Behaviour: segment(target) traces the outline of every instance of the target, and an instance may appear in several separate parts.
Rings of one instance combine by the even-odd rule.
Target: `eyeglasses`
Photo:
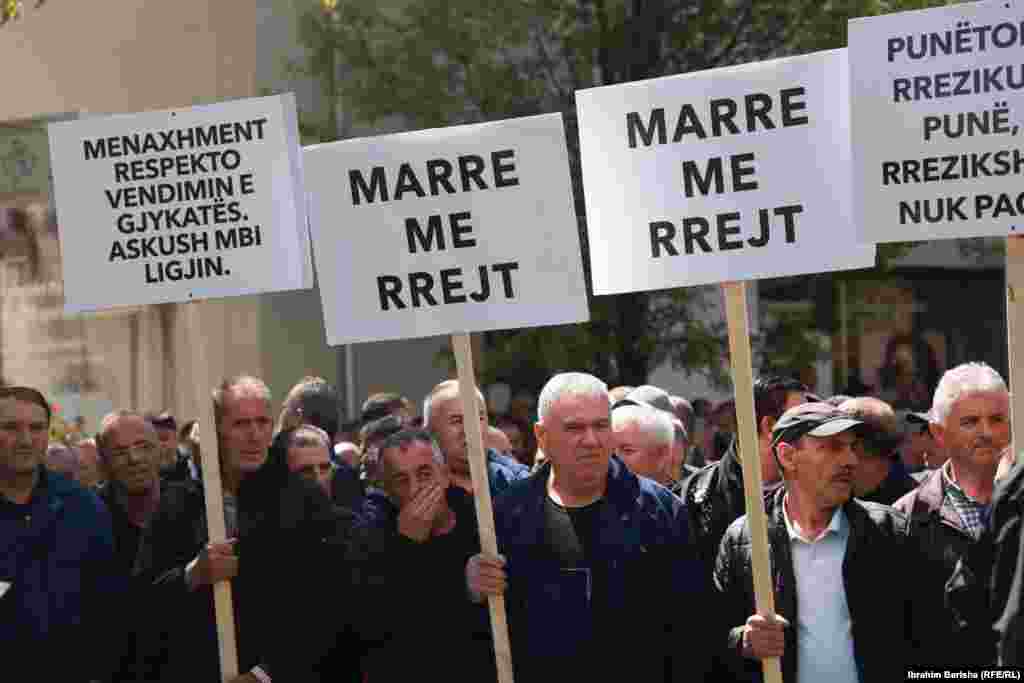
[[[113,460],[122,460],[127,459],[132,453],[140,453],[146,456],[152,455],[158,448],[157,443],[143,442],[128,447],[109,451],[110,458]]]

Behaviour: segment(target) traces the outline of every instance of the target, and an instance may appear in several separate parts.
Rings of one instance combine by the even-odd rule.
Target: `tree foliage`
[[[24,9],[25,3],[18,0],[0,0],[0,28],[11,21],[21,18],[24,14]],[[37,0],[32,7],[38,8],[45,4],[46,0]]]
[[[320,0],[303,16],[303,40],[311,49],[305,71],[331,83],[330,96],[342,100],[349,115],[368,124],[398,116],[410,130],[557,111],[564,115],[585,274],[591,292],[574,93],[580,89],[845,46],[847,19],[931,2],[861,0],[413,0],[390,7],[347,0]],[[591,323],[488,334],[486,377],[527,385],[565,368],[587,369],[615,384],[640,384],[655,366],[667,360],[676,368],[708,372],[716,380],[724,379],[728,361],[723,330],[706,323],[705,298],[697,288],[590,298]]]

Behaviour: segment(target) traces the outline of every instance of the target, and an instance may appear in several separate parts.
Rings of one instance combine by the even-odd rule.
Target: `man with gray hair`
[[[288,473],[285,453],[275,465],[266,467],[273,434],[270,391],[262,379],[245,375],[224,380],[212,393],[228,540],[211,544],[207,530],[204,489],[192,481],[176,482],[162,492],[160,504],[142,538],[136,569],[137,576],[151,586],[151,594],[166,617],[153,623],[140,678],[153,681],[218,680],[219,661],[212,586],[221,581],[231,581],[240,671],[244,672],[233,683],[255,683],[272,677],[282,680],[306,680],[320,655],[309,632],[316,626],[316,619],[305,614],[300,618],[291,612],[310,607],[294,600],[280,586],[317,584],[319,573],[326,575],[321,558],[326,534],[333,532],[330,502],[318,487]],[[289,626],[270,633],[269,614]],[[245,548],[246,561],[241,569],[239,545]]]
[[[994,369],[983,363],[971,362],[949,369],[941,379],[934,393],[930,429],[937,444],[949,458],[946,464],[929,475],[919,487],[899,500],[894,507],[911,517],[910,533],[926,559],[927,569],[921,580],[927,600],[916,606],[921,613],[919,621],[930,628],[924,639],[933,649],[927,661],[934,666],[984,664],[989,657],[990,646],[964,637],[961,625],[944,603],[945,587],[958,562],[980,538],[987,524],[994,485],[994,479],[1001,455],[1010,443],[1009,395],[1005,382]]]
[[[643,385],[633,389],[623,398],[613,403],[613,412],[621,406],[647,406],[663,413],[669,418],[672,429],[673,438],[669,445],[669,453],[666,468],[668,480],[667,487],[678,495],[681,489],[681,481],[687,476],[697,471],[695,468],[685,464],[689,443],[689,432],[681,418],[677,416],[674,403],[671,396],[664,390],[652,385]],[[661,479],[656,480],[663,484]]]
[[[600,379],[584,373],[562,373],[551,378],[540,394],[535,434],[548,460],[528,479],[514,484],[495,503],[495,517],[500,557],[474,556],[466,566],[467,585],[474,599],[481,602],[485,596],[505,594],[517,680],[600,680],[627,679],[644,681],[703,679],[710,646],[707,624],[691,615],[707,613],[703,602],[711,587],[689,543],[687,513],[680,500],[648,479],[635,476],[612,451],[613,435],[607,386]]]
[[[672,444],[675,438],[672,421],[666,413],[644,405],[621,405],[612,412],[613,441],[616,453],[634,474],[648,478],[668,488],[674,483],[670,474]]]
[[[424,400],[423,414],[424,424],[423,428],[432,434],[439,446],[447,464],[452,483],[472,494],[472,481],[469,464],[468,445],[458,380],[447,380],[435,386]],[[488,476],[492,496],[496,496],[513,482],[529,475],[528,468],[510,457],[503,455],[492,449],[486,449]],[[488,417],[486,405],[482,393],[477,389],[478,416],[482,434],[486,435],[488,430]]]
[[[346,605],[367,652],[363,668],[370,681],[407,681],[419,678],[440,679],[449,670],[450,662],[437,656],[441,651],[457,655],[459,678],[469,681],[496,680],[489,631],[477,608],[468,601],[461,576],[468,558],[480,551],[473,497],[461,487],[452,485],[442,456],[430,433],[407,428],[386,438],[380,446],[380,482],[395,505],[397,514],[386,521],[379,517],[372,526],[360,526],[347,558],[352,574],[357,605]]]

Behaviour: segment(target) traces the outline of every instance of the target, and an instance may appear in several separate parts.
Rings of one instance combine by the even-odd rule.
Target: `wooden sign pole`
[[[193,385],[198,413],[203,484],[209,543],[220,543],[227,540],[217,436],[211,396],[209,392],[211,374],[209,370],[204,346],[201,341],[204,337],[198,301],[186,305],[186,333],[188,338],[197,341],[193,345]],[[228,580],[213,585],[221,672],[223,682],[230,681],[238,675],[238,663],[231,584]]]
[[[1020,342],[1024,335],[1024,236],[1012,236],[1006,238],[1006,271],[1009,386],[1011,391],[1011,445],[1015,463],[1024,460],[1019,454],[1024,447],[1024,354],[1018,353],[1014,341]]]
[[[493,511],[482,432],[478,417],[479,409],[470,337],[469,333],[458,333],[451,336],[456,361],[460,398],[463,411],[463,422],[466,433],[469,459],[481,548],[486,555],[497,556],[498,551]],[[513,683],[513,672],[504,596],[488,596],[490,617],[493,634],[499,683]]]
[[[730,358],[734,389],[737,426],[743,475],[747,519],[750,526],[753,582],[757,614],[768,617],[775,614],[774,596],[772,586],[767,524],[763,501],[756,418],[753,396],[753,376],[745,281],[722,283],[726,304]],[[765,683],[782,683],[780,658],[762,660]]]

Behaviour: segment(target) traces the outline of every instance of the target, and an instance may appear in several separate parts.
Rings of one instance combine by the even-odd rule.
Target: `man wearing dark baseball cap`
[[[793,407],[782,414],[772,430],[772,446],[776,448],[779,443],[796,444],[804,435],[821,438],[833,436],[860,425],[862,421],[854,418],[828,403],[812,402]]]
[[[758,616],[752,594],[750,527],[746,515],[730,525],[721,543],[714,577],[729,625],[728,642],[737,680],[758,680],[761,659],[780,657],[784,681],[876,681],[900,679],[913,658],[908,617],[913,596],[913,571],[901,571],[894,579],[878,580],[879,575],[892,577],[891,566],[909,566],[910,556],[904,546],[907,518],[888,507],[852,499],[857,454],[856,445],[863,422],[823,402],[798,405],[784,412],[773,427],[771,446],[785,484],[766,503],[768,534],[777,616]]]

